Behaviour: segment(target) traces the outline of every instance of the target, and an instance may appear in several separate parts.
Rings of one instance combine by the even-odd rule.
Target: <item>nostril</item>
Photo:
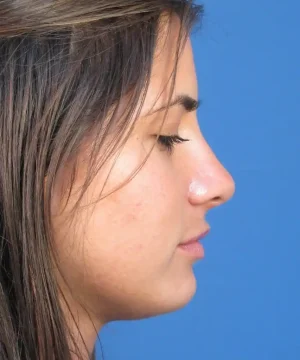
[[[211,199],[211,200],[216,203],[220,203],[220,202],[224,201],[223,197],[221,196],[216,196]]]
[[[222,197],[218,196],[217,196],[213,198],[212,198],[210,202],[212,207],[216,207],[222,205],[220,204],[224,203],[224,199]]]

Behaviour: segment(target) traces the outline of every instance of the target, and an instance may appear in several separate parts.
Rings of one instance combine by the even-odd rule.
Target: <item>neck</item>
[[[68,303],[68,306],[64,300],[60,299],[60,301],[69,331],[68,332],[68,339],[70,351],[72,356],[72,360],[90,360],[94,358],[94,350],[98,335],[103,326],[103,325],[96,317],[92,317],[90,313],[72,297],[64,295],[64,297]]]

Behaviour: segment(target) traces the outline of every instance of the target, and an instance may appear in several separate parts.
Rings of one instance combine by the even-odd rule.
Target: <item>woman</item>
[[[198,91],[189,32],[202,13],[202,8],[187,0],[59,0],[55,1],[19,0],[1,0],[0,5],[0,160],[0,358],[12,360],[63,359],[88,359],[92,357],[97,335],[103,325],[113,320],[145,318],[177,310],[187,304],[195,293],[196,283],[191,263],[203,257],[201,245],[183,245],[190,239],[196,237],[210,229],[204,218],[208,210],[227,201],[234,194],[234,181],[217,159],[201,134],[196,117]]]

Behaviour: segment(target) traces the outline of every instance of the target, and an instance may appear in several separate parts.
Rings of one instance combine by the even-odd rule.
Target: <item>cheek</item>
[[[182,221],[180,202],[177,196],[176,187],[169,176],[157,159],[150,159],[130,182],[97,204],[93,216],[93,221],[88,225],[87,230],[90,240],[90,245],[96,260],[101,258],[102,263],[107,262],[107,269],[113,271],[112,262],[115,271],[122,270],[122,272],[135,273],[135,277],[148,275],[165,266],[171,255],[181,233],[181,219]],[[121,182],[117,170],[111,180],[115,185]],[[136,271],[137,267],[141,271],[140,275]]]
[[[159,246],[170,229],[175,224],[180,225],[180,220],[181,212],[175,186],[171,181],[169,176],[159,166],[155,166],[150,160],[130,182],[107,198],[105,202],[98,204],[97,214],[103,219],[98,224],[103,223],[102,229],[107,233],[114,234],[116,244],[127,247],[131,250],[139,250],[140,252],[144,249],[151,248],[147,251],[156,251],[156,245]]]
[[[94,298],[107,296],[107,301],[112,298],[118,298],[126,294],[137,293],[147,286],[149,291],[165,281],[164,279],[173,278],[172,274],[176,273],[174,269],[174,252],[178,243],[181,239],[183,226],[182,205],[184,199],[179,194],[176,177],[170,165],[161,154],[153,153],[144,165],[130,182],[95,204],[81,211],[76,221],[76,229],[64,230],[62,221],[56,243],[60,254],[64,274],[73,288]],[[110,175],[105,193],[123,183],[137,166],[132,160],[122,158],[119,163],[128,165],[120,168],[116,165]],[[100,176],[93,181],[86,195],[85,204],[102,191],[103,180]]]

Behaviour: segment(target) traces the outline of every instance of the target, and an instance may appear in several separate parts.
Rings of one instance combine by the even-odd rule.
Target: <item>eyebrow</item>
[[[200,101],[202,100],[197,100],[188,95],[184,94],[180,94],[182,95],[178,95],[175,99],[170,102],[170,107],[172,107],[176,105],[180,105],[184,108],[186,112],[191,112],[197,110],[200,106],[202,102]],[[149,112],[148,115],[150,115],[163,110],[167,108],[167,105],[162,105],[162,106]]]

